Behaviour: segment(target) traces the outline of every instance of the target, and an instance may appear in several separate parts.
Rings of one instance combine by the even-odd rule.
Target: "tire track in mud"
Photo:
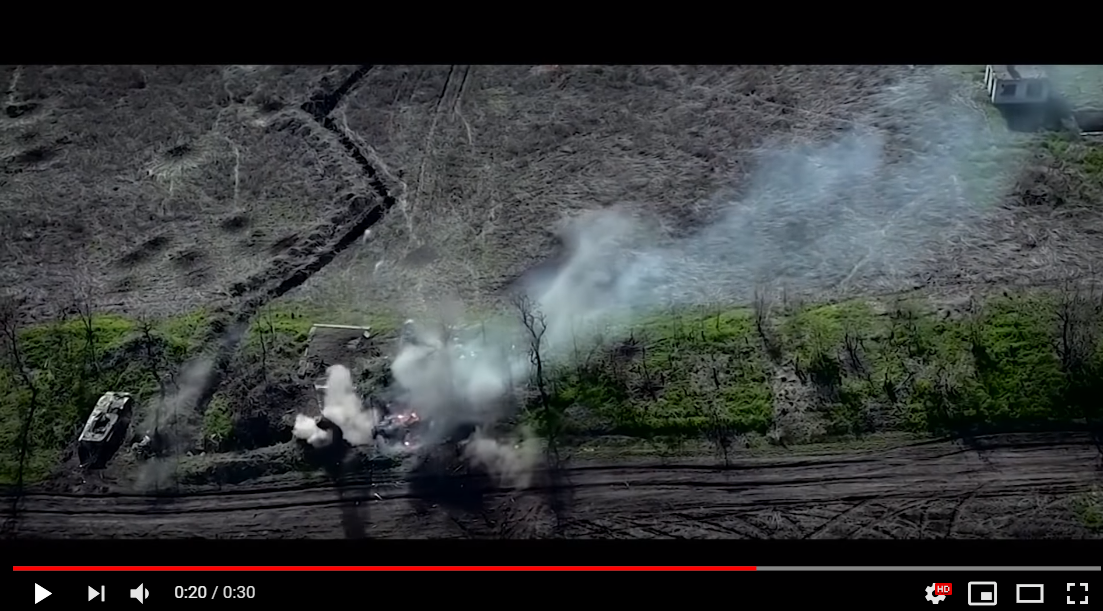
[[[433,148],[433,144],[441,118],[444,113],[445,104],[449,97],[449,92],[455,90],[449,105],[450,112],[454,114],[466,87],[471,66],[462,66],[462,75],[457,84],[455,77],[457,70],[457,65],[449,65],[448,73],[438,95],[432,114],[432,118],[422,146],[422,154],[416,178],[415,190],[411,201],[407,200],[403,204],[402,210],[407,224],[407,230],[412,243],[417,243],[413,222],[413,218],[425,190],[427,171],[435,152]]]
[[[521,490],[487,489],[480,509],[434,506],[427,511],[414,508],[419,498],[399,473],[377,473],[375,480],[344,478],[335,497],[334,482],[234,489],[223,493],[201,491],[173,496],[171,504],[153,505],[145,495],[27,494],[19,536],[132,537],[154,532],[160,536],[241,537],[286,536],[351,537],[346,515],[335,516],[332,508],[355,513],[365,535],[387,538],[429,537],[770,538],[899,538],[901,531],[928,538],[951,536],[967,521],[970,533],[1018,528],[1014,520],[1033,499],[1047,499],[1040,507],[1053,507],[1053,500],[1084,491],[1100,483],[1091,440],[1071,439],[1044,445],[988,447],[995,471],[969,455],[945,451],[953,446],[913,446],[855,456],[793,459],[743,459],[727,469],[705,464],[582,464],[568,469],[573,499],[560,525],[549,527],[551,516],[542,500],[550,485]],[[934,506],[947,517],[932,527]],[[984,510],[962,512],[965,504]],[[868,477],[870,468],[877,468],[877,477]],[[991,514],[1012,519],[993,521]]]

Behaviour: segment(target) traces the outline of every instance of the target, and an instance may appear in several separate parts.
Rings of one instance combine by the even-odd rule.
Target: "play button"
[[[43,600],[51,595],[51,592],[36,583],[34,584],[35,590],[35,604],[39,603]]]

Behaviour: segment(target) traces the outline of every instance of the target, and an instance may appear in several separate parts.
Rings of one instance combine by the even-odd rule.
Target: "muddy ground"
[[[221,491],[197,491],[168,500],[136,495],[28,494],[15,527],[20,537],[113,538],[720,538],[1099,538],[1086,527],[1077,499],[1103,482],[1098,442],[1087,435],[1070,433],[985,437],[965,446],[959,442],[935,441],[869,451],[733,459],[726,468],[705,460],[573,460],[552,479],[545,476],[527,491],[476,491],[484,484],[469,476],[428,487],[392,471],[346,478],[338,484],[289,475]],[[471,492],[441,496],[449,487],[453,492],[463,486]]]

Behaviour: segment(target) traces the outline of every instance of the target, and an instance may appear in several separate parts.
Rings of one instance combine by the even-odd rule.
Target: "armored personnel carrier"
[[[120,392],[108,392],[101,396],[88,418],[79,438],[78,445],[78,456],[82,468],[98,468],[103,466],[118,449],[126,435],[129,426],[135,400],[131,394]]]

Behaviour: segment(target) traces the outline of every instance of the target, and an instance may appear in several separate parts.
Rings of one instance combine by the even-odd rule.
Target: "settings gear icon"
[[[925,589],[926,593],[925,599],[929,602],[933,604],[937,604],[942,601],[946,599],[946,595],[940,594],[935,596],[934,593],[936,586],[935,584],[932,584]]]

